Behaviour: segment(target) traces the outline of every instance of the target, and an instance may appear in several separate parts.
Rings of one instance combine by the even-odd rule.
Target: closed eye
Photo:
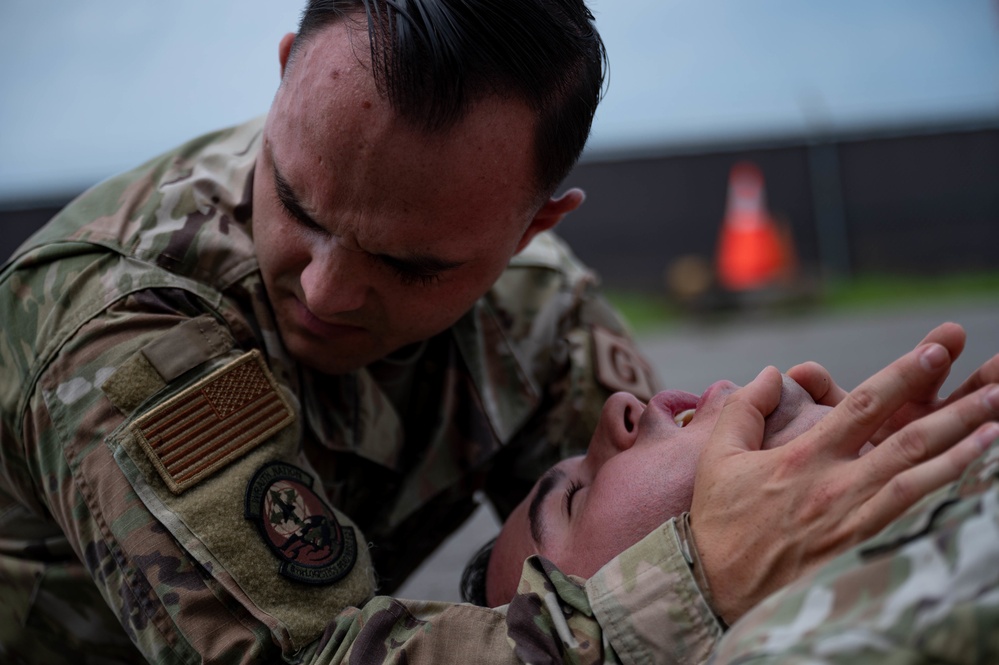
[[[419,283],[423,285],[430,285],[440,280],[444,274],[463,265],[461,261],[452,261],[429,255],[423,255],[409,256],[402,258],[385,254],[376,254],[377,258],[394,271],[399,279],[407,284]]]
[[[291,187],[274,165],[272,170],[275,190],[280,206],[287,215],[309,230],[328,235],[327,231],[314,220],[301,204]]]
[[[418,284],[425,286],[431,285],[437,282],[441,279],[441,271],[410,264],[388,256],[380,255],[380,260],[394,272],[401,282],[407,285]]]
[[[568,516],[572,517],[572,503],[575,495],[582,487],[582,483],[577,481],[571,481],[564,494],[564,508]]]

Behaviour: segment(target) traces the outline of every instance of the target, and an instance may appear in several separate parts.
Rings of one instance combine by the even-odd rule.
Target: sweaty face
[[[672,390],[658,394],[646,405],[628,393],[617,393],[607,400],[585,456],[566,459],[548,471],[506,521],[491,555],[487,578],[487,600],[493,606],[508,602],[515,592],[524,558],[540,553],[566,573],[589,577],[614,557],[670,518],[690,509],[697,462],[719,416],[727,396],[739,388],[728,381],[713,384],[702,396]],[[785,376],[780,404],[765,422],[764,449],[780,446],[812,427],[831,408],[819,405],[794,381]]]
[[[530,110],[519,101],[490,98],[479,101],[455,128],[432,136],[400,119],[378,92],[368,67],[367,34],[340,22],[310,37],[287,68],[264,129],[264,143],[255,168],[253,234],[264,283],[275,312],[282,340],[292,355],[305,364],[330,375],[354,370],[411,343],[431,337],[454,323],[496,280],[511,257],[529,240],[532,218],[539,204],[534,186],[532,147],[534,119]]]

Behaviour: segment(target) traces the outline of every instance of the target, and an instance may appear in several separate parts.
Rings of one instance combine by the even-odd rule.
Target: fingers
[[[805,389],[816,403],[835,407],[848,393],[836,384],[827,370],[821,365],[810,360],[790,368],[786,373]],[[959,324],[947,322],[936,327],[926,335],[916,348],[932,343],[940,344],[947,350],[952,362],[963,352],[966,340],[965,331]],[[968,389],[962,394],[970,394],[987,383],[999,382],[999,357],[997,355],[995,364],[987,373],[996,375],[968,386]],[[939,378],[939,384],[929,386],[933,397],[946,379],[948,373],[944,371]]]
[[[770,414],[778,404],[781,392],[782,376],[774,366],[768,366],[752,381],[728,397],[713,429],[709,445],[703,454],[724,454],[725,447],[730,451],[759,450],[762,445],[765,416]]]
[[[939,325],[929,332],[915,347],[918,348],[929,343],[939,344],[947,350],[952,362],[956,360],[964,350],[966,339],[966,333],[960,325],[950,322]],[[925,393],[920,397],[920,401],[933,402],[937,397],[939,391],[949,374],[949,370],[942,373],[937,381],[927,386]]]
[[[999,386],[991,385],[948,406],[911,423],[887,439],[863,458],[871,478],[875,481],[905,474],[927,460],[934,460],[933,468],[942,465],[955,464],[961,469],[961,453],[948,450],[956,442],[961,442],[984,423],[999,419]],[[916,490],[925,490],[926,487],[916,485]],[[928,479],[937,477],[930,475]]]
[[[792,367],[787,371],[787,375],[804,388],[816,403],[828,406],[836,406],[848,393],[836,384],[827,370],[821,365],[813,361],[809,361]]]
[[[867,519],[858,522],[857,530],[862,538],[873,535],[926,495],[959,478],[965,468],[983,453],[999,436],[999,423],[990,422],[982,425],[941,454],[891,478],[868,502]]]
[[[950,322],[946,322],[938,326],[929,332],[916,346],[916,348],[928,343],[936,343],[945,347],[952,359],[956,359],[963,352],[966,341],[966,334],[963,328],[958,324]]]
[[[983,364],[948,397],[945,404],[949,404],[974,392],[986,385],[992,383],[999,383],[999,354],[997,354]]]
[[[815,427],[823,432],[821,438],[828,446],[827,450],[832,454],[854,456],[888,418],[907,402],[925,393],[926,389],[937,381],[940,376],[948,371],[952,361],[946,348],[936,343],[930,343],[914,350],[903,356],[865,381],[843,398],[832,411]]]

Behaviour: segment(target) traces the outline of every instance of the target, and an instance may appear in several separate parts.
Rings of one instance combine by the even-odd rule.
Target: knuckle
[[[945,414],[965,431],[969,433],[985,421],[999,414],[999,408],[990,404],[989,393],[995,384],[986,384],[978,389],[972,394],[966,396],[949,405],[943,410],[941,415]]]
[[[928,457],[928,445],[926,435],[921,429],[915,428],[905,428],[896,433],[893,443],[893,448],[896,452],[898,456],[910,466],[912,466],[924,460]]]
[[[913,505],[920,497],[913,483],[911,483],[906,475],[901,475],[893,478],[888,485],[888,489],[897,505],[907,507]]]
[[[868,387],[861,386],[850,393],[844,401],[845,408],[853,420],[862,426],[874,426],[880,424],[881,418],[882,401],[876,393]]]

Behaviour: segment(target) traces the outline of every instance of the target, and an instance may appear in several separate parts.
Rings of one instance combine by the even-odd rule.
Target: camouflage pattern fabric
[[[519,647],[526,639],[579,662],[613,661],[617,641],[627,638],[627,625],[605,636],[580,586],[537,564],[525,568],[524,595],[511,626],[506,611],[392,599],[388,595],[476,506],[474,495],[483,491],[503,515],[511,510],[548,466],[585,445],[608,392],[594,369],[593,330],[597,327],[628,340],[623,324],[596,292],[596,280],[553,235],[543,234],[512,262],[491,291],[451,329],[400,356],[339,377],[319,376],[294,363],[282,347],[253,254],[251,192],[262,119],[200,138],[83,194],[25,244],[0,270],[0,598],[0,661],[7,663],[355,662],[538,661]],[[697,599],[694,579],[671,573],[659,576],[665,585],[680,585],[675,598]]]
[[[932,494],[881,533],[767,599],[737,622],[721,643],[711,663],[767,663],[920,664],[939,663],[984,664],[999,663],[999,439],[955,482]]]

